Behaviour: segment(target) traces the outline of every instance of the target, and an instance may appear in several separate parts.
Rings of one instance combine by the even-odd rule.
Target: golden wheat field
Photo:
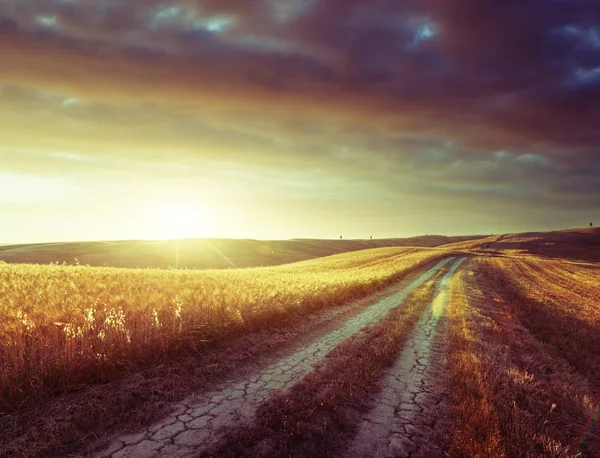
[[[483,261],[482,269],[500,291],[520,306],[515,309],[518,317],[538,339],[551,344],[562,356],[587,377],[592,385],[600,388],[600,269],[596,266],[583,263],[578,264],[559,260],[495,258]]]
[[[139,270],[77,266],[0,265],[0,387],[2,408],[8,410],[26,400],[47,397],[80,384],[105,381],[122,368],[141,362],[155,361],[182,347],[210,338],[224,338],[236,332],[270,323],[289,314],[300,314],[365,296],[421,265],[445,256],[447,252],[427,249],[384,248],[335,256],[280,267],[213,271],[179,271]]]

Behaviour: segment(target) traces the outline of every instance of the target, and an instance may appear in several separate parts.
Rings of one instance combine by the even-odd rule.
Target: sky
[[[1,0],[0,5],[0,243],[185,237],[222,237],[267,239],[400,237],[423,234],[480,234],[581,227],[600,220],[600,4],[595,0],[177,0]]]

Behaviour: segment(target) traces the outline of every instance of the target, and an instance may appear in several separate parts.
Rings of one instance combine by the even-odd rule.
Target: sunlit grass
[[[154,362],[177,352],[196,348],[206,342],[229,338],[237,333],[271,325],[293,314],[303,314],[368,295],[420,265],[444,257],[448,252],[435,250],[387,248],[351,253],[279,267],[217,271],[180,271],[136,270],[71,266],[0,265],[0,406],[9,410],[24,400],[40,399],[85,384],[102,382],[135,365]]]

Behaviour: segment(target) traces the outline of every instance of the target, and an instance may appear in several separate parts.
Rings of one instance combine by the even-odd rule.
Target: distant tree
[[[340,239],[342,239],[343,238],[340,234]]]
[[[370,237],[371,241],[373,238],[372,234]]]
[[[589,224],[590,227],[593,227],[593,223],[591,221]]]

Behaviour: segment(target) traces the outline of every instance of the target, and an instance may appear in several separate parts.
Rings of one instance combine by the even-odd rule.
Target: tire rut
[[[138,433],[119,437],[112,441],[107,448],[93,456],[100,458],[126,458],[164,456],[177,457],[195,456],[203,450],[214,445],[221,438],[224,429],[251,419],[259,406],[273,394],[290,388],[312,370],[332,350],[339,344],[368,327],[380,321],[394,308],[400,305],[411,292],[431,278],[454,258],[446,258],[419,276],[399,291],[391,294],[354,316],[347,319],[337,328],[328,334],[317,339],[288,356],[282,358],[252,376],[236,382],[227,384],[221,389],[188,399],[175,405],[173,412],[161,421]]]
[[[438,338],[440,320],[443,316],[448,303],[448,293],[450,280],[465,258],[459,258],[439,282],[433,301],[416,324],[412,335],[383,386],[382,390],[378,397],[376,407],[365,416],[353,441],[348,452],[343,456],[353,458],[374,456],[383,457],[445,456],[439,445],[440,437],[440,422],[447,418],[450,410],[450,398],[440,385],[440,381],[443,377],[442,363],[444,355],[443,339]]]

